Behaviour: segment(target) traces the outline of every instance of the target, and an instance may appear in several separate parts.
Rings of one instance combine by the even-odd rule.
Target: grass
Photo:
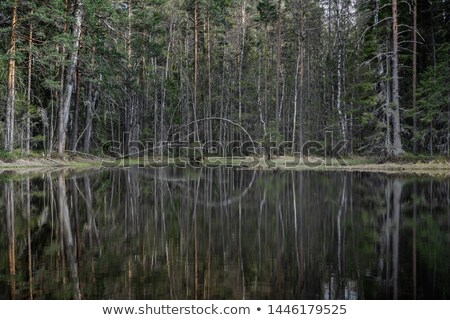
[[[187,158],[179,158],[161,157],[149,159],[139,158],[133,158],[114,160],[101,158],[93,155],[77,154],[69,152],[62,157],[55,155],[46,158],[42,153],[34,152],[29,155],[24,155],[20,149],[12,152],[0,151],[0,169],[6,170],[13,169],[30,169],[61,168],[86,169],[113,166],[113,167],[148,166],[154,167],[170,165],[202,167],[200,166],[211,167],[223,166],[247,169],[270,170],[338,170],[417,173],[430,172],[443,172],[450,175],[450,159],[442,156],[432,157],[421,155],[406,154],[394,161],[382,162],[375,158],[359,156],[344,157],[345,165],[340,165],[336,159],[326,161],[320,157],[297,159],[289,156],[275,157],[270,161],[265,161],[261,158],[247,157],[207,157],[190,162]]]
[[[53,155],[49,158],[42,153],[36,152],[31,152],[27,155],[20,150],[15,150],[11,152],[0,151],[0,169],[20,168],[49,167],[86,167],[93,166],[96,164],[100,165],[100,158],[96,159],[91,157],[79,156],[78,155],[74,157],[68,152],[63,158]]]
[[[30,155],[25,155],[21,150],[17,150],[17,149],[11,152],[0,150],[0,160],[4,162],[10,163],[18,160],[24,158],[32,157],[36,157],[38,155],[35,153],[30,153]]]

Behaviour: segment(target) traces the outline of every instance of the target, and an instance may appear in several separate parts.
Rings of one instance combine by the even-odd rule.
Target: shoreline
[[[313,157],[309,158],[309,163],[316,163],[323,162],[319,165],[305,165],[302,159],[296,159],[293,157],[278,157],[271,160],[270,163],[261,158],[246,157],[236,158],[209,157],[200,162],[195,162],[195,167],[220,167],[235,168],[247,170],[299,171],[338,171],[361,172],[374,172],[396,174],[416,174],[441,175],[450,176],[450,159],[437,159],[425,161],[414,161],[377,163],[372,159],[365,157],[355,157],[345,159],[346,165],[339,165],[336,160],[332,161],[330,165],[324,164],[325,160],[318,157]],[[171,166],[176,165],[176,161],[172,158],[161,158],[156,161],[151,162],[141,158],[119,159],[107,159],[94,156],[77,156],[63,159],[44,157],[36,157],[22,158],[15,160],[6,162],[0,159],[0,173],[7,171],[51,171],[61,169],[94,169],[137,166],[158,168],[166,165]],[[116,162],[117,165],[104,165],[104,162],[112,163]],[[188,159],[181,159],[182,163],[186,164]]]

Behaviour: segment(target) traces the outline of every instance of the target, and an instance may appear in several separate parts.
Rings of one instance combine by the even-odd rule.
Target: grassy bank
[[[35,152],[28,155],[25,155],[18,151],[14,151],[9,153],[1,152],[0,155],[0,169],[18,169],[25,168],[23,169],[36,168],[36,169],[43,168],[72,167],[81,167],[85,168],[101,166],[103,159],[92,155],[87,155],[67,153],[63,158],[54,156],[50,157]]]
[[[208,167],[223,166],[247,169],[266,170],[333,170],[387,172],[396,173],[432,173],[450,175],[450,159],[442,157],[436,157],[432,158],[419,156],[407,156],[391,161],[381,162],[375,158],[356,156],[344,158],[339,161],[335,159],[325,159],[320,157],[296,158],[287,156],[281,157],[275,157],[269,161],[262,158],[246,157],[227,158],[219,157],[210,157],[197,160],[193,162],[186,159],[160,158],[149,159],[141,158],[122,159],[118,160],[105,159],[92,155],[68,153],[63,157],[49,157],[36,153],[24,156],[19,153],[11,153],[7,155],[0,154],[0,170],[25,169],[80,168],[99,168],[105,165],[115,167],[127,167],[135,165],[160,167],[167,165],[192,166],[199,167],[204,166]]]
[[[450,159],[444,158],[418,158],[406,157],[391,161],[380,162],[375,158],[356,156],[345,158],[338,162],[336,159],[327,160],[319,157],[313,157],[301,159],[296,159],[292,157],[279,157],[266,161],[263,159],[255,160],[252,158],[228,159],[224,158],[211,158],[207,160],[208,163],[216,164],[220,162],[222,165],[243,167],[244,168],[249,168],[272,170],[322,170],[345,171],[381,172],[396,173],[426,173],[444,175],[450,175]]]

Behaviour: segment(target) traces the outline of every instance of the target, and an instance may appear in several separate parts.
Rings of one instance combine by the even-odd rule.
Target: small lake
[[[450,299],[450,179],[407,175],[396,176],[379,173],[323,172],[319,171],[258,171],[223,168],[208,169],[156,168],[136,168],[116,168],[78,172],[71,171],[21,175],[10,173],[0,175],[0,299],[210,299]]]

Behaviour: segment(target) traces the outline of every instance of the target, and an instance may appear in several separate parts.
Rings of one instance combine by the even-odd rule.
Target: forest
[[[148,299],[378,299],[449,299],[450,279],[450,0],[4,0],[0,0],[0,213],[0,299]],[[147,154],[153,156],[155,166],[139,166]],[[350,168],[333,167],[336,158],[350,164]]]
[[[0,118],[2,149],[0,156],[40,154],[64,157],[71,152],[101,154],[108,143],[119,140],[124,155],[130,154],[130,145],[137,141],[150,141],[155,145],[154,152],[164,152],[166,141],[217,142],[244,141],[249,135],[256,141],[289,142],[292,152],[303,152],[302,146],[309,141],[324,141],[327,132],[332,132],[335,140],[347,141],[343,151],[348,154],[371,155],[394,158],[409,154],[449,157],[450,150],[450,1],[398,0],[42,0],[1,0],[0,7]]]

